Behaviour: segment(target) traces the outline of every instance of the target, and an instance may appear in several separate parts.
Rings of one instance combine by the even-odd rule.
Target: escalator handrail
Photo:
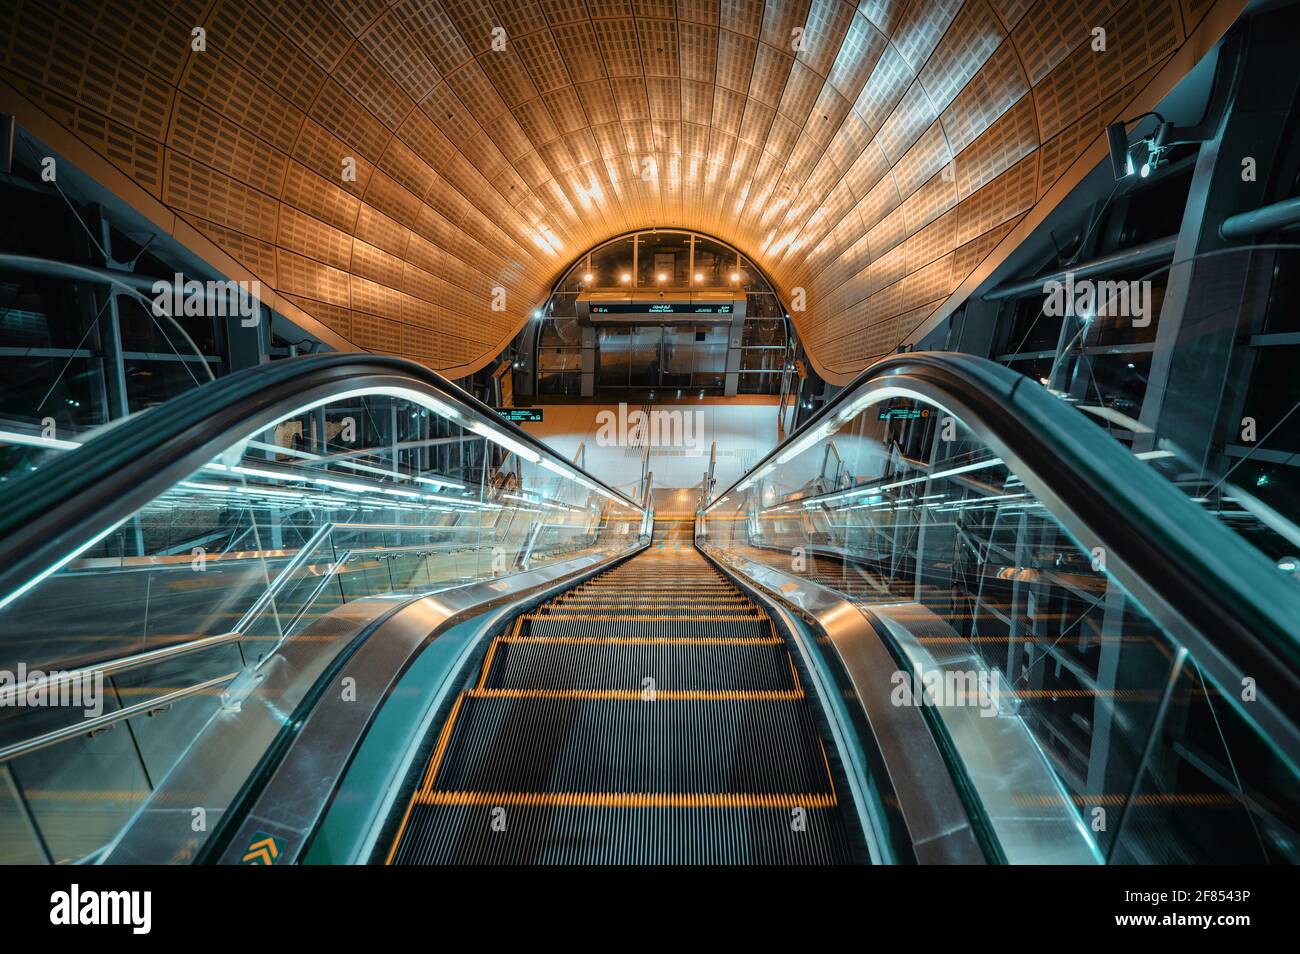
[[[871,391],[903,385],[948,409],[995,451],[1053,515],[1106,549],[1107,571],[1148,610],[1173,610],[1181,629],[1197,634],[1199,645],[1187,644],[1194,661],[1216,675],[1226,690],[1225,677],[1255,677],[1260,692],[1249,716],[1293,761],[1300,762],[1300,643],[1293,629],[1300,616],[1300,592],[1252,545],[1204,511],[1101,428],[1027,377],[986,359],[958,353],[914,352],[887,357],[875,363],[715,500],[710,509],[768,468],[785,449],[831,422]]]
[[[105,533],[180,480],[210,461],[255,419],[264,418],[275,407],[297,403],[296,395],[334,385],[350,391],[385,380],[426,389],[473,420],[483,422],[606,490],[636,511],[643,509],[634,500],[569,461],[465,391],[428,368],[405,359],[366,353],[329,353],[276,361],[233,373],[132,416],[99,433],[76,450],[56,457],[0,490],[0,600],[34,578],[67,553]]]

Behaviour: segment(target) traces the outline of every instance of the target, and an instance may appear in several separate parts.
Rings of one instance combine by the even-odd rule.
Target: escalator
[[[36,863],[248,863],[250,844],[275,843],[277,863],[1120,863],[1300,860],[1300,641],[1300,588],[1280,557],[1300,533],[1268,513],[1248,538],[1222,525],[1157,469],[1175,450],[1133,453],[1030,380],[970,356],[909,353],[880,361],[698,513],[662,512],[605,484],[425,368],[373,355],[317,355],[244,370],[116,425],[0,487],[0,670],[27,673],[19,685],[0,685],[0,817],[14,818],[0,860]],[[32,708],[13,703],[22,695],[61,693],[99,680],[103,704]],[[974,689],[898,697],[899,682],[936,675]],[[853,479],[817,482],[831,437]],[[200,829],[176,805],[201,807],[212,824]]]
[[[508,631],[494,636],[469,687],[460,692],[436,739],[385,860],[394,864],[517,863],[842,863],[854,860],[855,851],[824,738],[788,645],[767,615],[689,545],[664,544],[683,539],[678,521],[657,521],[655,546],[515,619]]]

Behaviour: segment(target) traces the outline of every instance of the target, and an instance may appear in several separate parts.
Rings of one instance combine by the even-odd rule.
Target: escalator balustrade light
[[[72,449],[79,448],[81,444],[75,441],[9,431],[0,431],[0,443],[3,443],[59,449]]]
[[[470,428],[473,432],[514,453],[523,459],[533,463],[540,463],[541,455],[532,449],[480,421],[475,421]]]
[[[311,478],[310,482],[324,486],[356,493],[368,493],[372,488],[367,485],[325,478]]]
[[[991,458],[966,465],[883,485],[854,488],[838,492],[806,502],[805,507],[819,503],[823,504],[859,496],[869,493],[878,493],[930,480],[934,480],[1000,465],[1004,462],[999,458]]]
[[[576,474],[571,470],[544,457],[540,462],[541,466],[567,479],[576,480]]]
[[[432,485],[439,488],[449,488],[463,491],[467,489],[465,484],[445,477],[440,477],[414,476],[412,479],[417,482]]]
[[[824,424],[804,437],[797,440],[785,451],[777,457],[776,464],[783,464],[788,462],[821,442],[835,430],[835,424]]]
[[[54,561],[30,580],[0,599],[0,609],[2,609],[62,568],[115,531],[131,518],[127,517],[114,523],[107,528],[73,549],[64,556]]]

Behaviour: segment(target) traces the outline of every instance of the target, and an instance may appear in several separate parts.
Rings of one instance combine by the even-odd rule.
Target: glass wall
[[[195,273],[174,241],[163,236],[148,237],[105,209],[59,191],[62,187],[42,180],[25,140],[19,138],[12,175],[0,178],[0,202],[13,226],[0,235],[0,252],[35,258],[43,268],[73,264],[102,268],[105,262],[131,262],[132,278],[143,284],[143,291],[97,282],[47,276],[31,269],[0,271],[0,486],[36,466],[61,448],[86,440],[96,428],[156,405],[240,367],[255,364],[271,350],[270,311],[252,329],[211,313],[167,317],[156,314],[149,284],[156,279],[173,282],[177,273],[203,281],[223,276]]]
[[[444,395],[344,382],[333,398],[285,410],[131,512],[100,538],[67,542],[74,556],[0,599],[0,670],[19,674],[20,684],[0,686],[0,859],[72,862],[91,856],[122,827],[222,703],[222,693],[237,675],[267,664],[283,647],[327,645],[340,632],[339,608],[364,598],[400,601],[579,557],[606,557],[632,548],[642,531],[642,510],[542,449],[533,447]],[[86,689],[73,705],[10,704],[17,698],[44,698],[68,685]],[[26,489],[16,480],[0,492],[0,506],[12,506]],[[307,686],[298,684],[276,701],[290,714]],[[94,444],[61,452],[72,456],[97,452]]]
[[[606,242],[585,255],[562,276],[541,311],[543,323],[536,339],[535,394],[578,396],[581,392],[581,333],[566,320],[576,315],[576,299],[581,292],[635,292],[671,290],[676,293],[725,292],[744,295],[746,307],[736,393],[779,395],[793,369],[792,357],[797,347],[791,323],[775,290],[737,250],[709,237],[685,230],[646,230]],[[659,390],[722,394],[726,386],[729,327],[724,323],[694,324],[687,321],[667,321],[625,328],[606,326],[597,331],[596,388]]]
[[[1192,633],[1162,626],[1108,569],[1106,555],[1082,542],[973,429],[938,404],[867,387],[837,415],[792,438],[785,449],[750,473],[707,509],[701,522],[708,550],[743,573],[755,563],[833,590],[866,609],[891,640],[899,665],[896,704],[924,703],[956,756],[956,769],[972,786],[972,810],[986,819],[1007,859],[1164,863],[1300,861],[1300,777],[1295,766],[1261,735],[1241,687],[1216,684],[1187,652]],[[1256,569],[1295,584],[1293,603],[1300,619],[1300,582],[1265,550]]]

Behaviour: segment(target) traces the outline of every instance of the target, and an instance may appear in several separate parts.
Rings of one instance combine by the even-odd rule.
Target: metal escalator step
[[[702,621],[698,617],[675,620],[648,620],[631,617],[597,618],[593,616],[567,615],[562,617],[544,617],[525,620],[521,633],[525,635],[552,636],[627,637],[667,636],[672,637],[706,636],[723,637],[761,637],[771,635],[771,625],[767,619],[741,618],[730,618]]]
[[[833,790],[825,757],[803,700],[637,701],[566,698],[477,698],[467,693],[462,699],[458,718],[428,790],[438,791],[487,792],[603,792],[681,794],[747,793],[757,795],[790,793],[831,794]]]
[[[406,809],[387,859],[396,863],[832,863],[855,860],[848,820],[835,790],[829,761],[788,647],[764,612],[689,546],[651,549],[533,609],[490,643],[473,687],[458,694]]]
[[[525,689],[630,690],[640,694],[645,679],[652,679],[656,691],[740,691],[789,690],[798,688],[788,650],[778,642],[732,643],[633,643],[519,642],[498,640],[480,686]]]
[[[725,607],[730,611],[752,611],[752,605],[742,596],[717,595],[713,596],[681,596],[672,593],[659,596],[636,596],[629,594],[594,594],[577,594],[555,600],[551,605],[559,612],[578,606],[585,607],[616,606],[626,608],[629,612],[646,611],[646,607],[653,608],[673,606],[707,611],[708,607]]]
[[[573,806],[415,805],[409,820],[409,834],[392,860],[399,864],[827,864],[850,862],[853,858],[841,813],[835,809],[804,809],[801,830],[797,831],[789,808],[627,808],[595,809]]]
[[[548,619],[570,620],[583,619],[596,621],[681,622],[685,621],[706,622],[745,620],[759,621],[767,618],[753,612],[752,607],[745,607],[742,611],[725,612],[720,609],[715,612],[697,610],[691,611],[685,607],[671,608],[666,612],[655,612],[621,613],[614,615],[601,615],[593,613],[580,613],[568,611],[561,607],[540,607],[537,612],[523,616],[525,621]]]

